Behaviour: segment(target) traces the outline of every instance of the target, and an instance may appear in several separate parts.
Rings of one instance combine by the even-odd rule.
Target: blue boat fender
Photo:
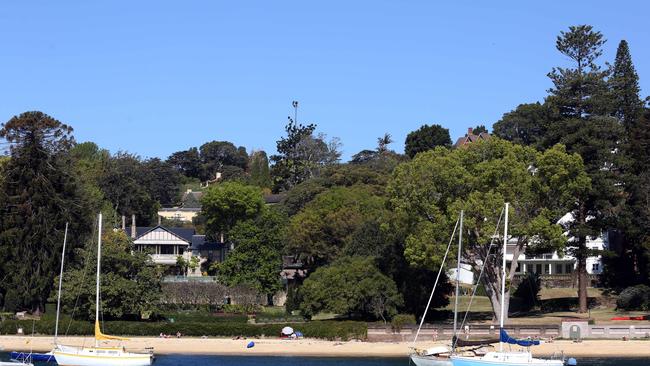
[[[576,366],[577,364],[577,360],[574,358],[570,358],[566,361],[566,365],[569,366]]]
[[[256,344],[252,341],[247,344],[247,348],[253,348],[255,345]]]

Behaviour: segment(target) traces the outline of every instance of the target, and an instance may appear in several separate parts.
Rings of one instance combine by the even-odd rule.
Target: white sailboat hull
[[[79,347],[60,346],[53,351],[57,364],[61,366],[148,366],[152,364],[153,360],[153,355],[148,353],[142,353],[126,352],[123,348]]]
[[[564,360],[557,360],[533,358],[530,352],[488,352],[487,354],[481,357],[473,357],[453,356],[451,357],[453,366],[564,366]]]
[[[427,356],[423,355],[411,354],[409,359],[417,366],[452,366],[452,362],[451,362],[450,358],[446,357],[447,358],[433,355]]]

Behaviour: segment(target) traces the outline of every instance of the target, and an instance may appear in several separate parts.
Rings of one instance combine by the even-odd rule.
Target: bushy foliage
[[[215,264],[214,267],[219,276],[221,282],[228,286],[243,285],[249,286],[261,293],[272,294],[282,288],[280,273],[282,269],[282,250],[285,239],[285,228],[287,219],[282,211],[271,207],[265,207],[257,218],[239,222],[230,230],[229,237],[235,248],[228,255],[224,262]]]
[[[406,138],[405,145],[405,152],[409,157],[413,158],[417,153],[434,149],[439,146],[442,147],[450,147],[452,143],[449,133],[449,130],[437,124],[429,125],[425,124],[415,131],[409,133]]]
[[[134,251],[131,240],[121,231],[109,231],[104,233],[102,243],[101,284],[101,310],[105,318],[117,318],[128,317],[137,318],[157,311],[161,293],[161,274],[158,268],[152,265],[151,260],[146,253]],[[96,260],[96,248],[94,243],[89,243],[88,247],[80,252],[80,256],[85,258],[85,265],[69,269],[64,274],[64,278],[61,299],[63,310],[70,313],[76,308],[79,315],[83,318],[94,319],[95,311],[95,272],[97,267]],[[56,299],[56,293],[53,293],[52,300]],[[53,283],[59,283],[56,277]]]
[[[399,332],[402,328],[403,326],[408,325],[412,325],[416,324],[416,319],[414,315],[412,314],[396,314],[391,320],[391,328],[395,331]]]
[[[237,182],[223,182],[209,187],[205,192],[201,200],[202,206],[201,215],[205,218],[206,224],[206,233],[214,237],[227,232],[238,222],[253,219],[260,213],[264,204],[260,187],[250,186]]]
[[[286,252],[297,254],[311,268],[331,262],[339,256],[357,228],[370,218],[381,215],[384,209],[384,199],[375,195],[365,186],[355,186],[351,187],[334,187],[320,194],[301,211],[292,217],[288,227]]]
[[[157,336],[161,333],[172,334],[179,332],[184,335],[198,337],[202,336],[225,337],[234,337],[238,336],[251,337],[279,337],[282,327],[289,326],[302,332],[305,337],[335,340],[366,339],[367,335],[367,326],[365,322],[343,321],[318,321],[303,323],[284,323],[257,325],[238,322],[151,322],[107,321],[103,323],[104,331],[109,334],[118,334],[128,336]],[[0,322],[0,334],[16,334],[18,328],[22,328],[26,334],[31,335],[32,321],[23,320],[19,321],[10,320]],[[67,335],[92,335],[94,330],[92,322],[71,321]],[[44,321],[35,321],[35,334],[50,335],[54,333],[54,321]]]
[[[650,310],[650,287],[643,285],[637,285],[635,286],[629,287],[622,291],[619,295],[617,302],[617,309],[624,310]]]
[[[60,262],[65,225],[69,223],[68,248],[79,248],[86,238],[91,226],[89,218],[90,205],[77,176],[71,166],[69,151],[75,143],[71,127],[41,112],[26,112],[3,123],[0,129],[0,140],[6,141],[11,157],[3,162],[0,190],[0,299],[4,298],[4,308],[10,311],[23,310],[42,311],[51,290],[51,284]]]
[[[389,318],[397,312],[397,307],[403,304],[403,300],[392,279],[381,273],[375,266],[371,258],[357,257],[345,257],[330,265],[319,268],[306,279],[300,290],[302,298],[300,308],[306,317],[310,317],[322,311],[332,312],[337,314],[371,316],[383,319]]]
[[[514,298],[518,299],[519,310],[528,311],[538,304],[540,299],[539,294],[541,287],[541,281],[538,274],[534,273],[527,273],[521,281],[512,295]]]

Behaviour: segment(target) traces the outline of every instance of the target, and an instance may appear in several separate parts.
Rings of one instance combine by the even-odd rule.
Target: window
[[[561,264],[556,264],[555,273],[556,274],[562,274],[563,272],[563,265]]]
[[[592,271],[594,272],[598,272],[600,269],[600,264],[598,263],[593,263],[592,266]]]
[[[174,254],[174,246],[168,245],[164,245],[160,246],[160,254]]]
[[[565,273],[567,274],[571,274],[573,271],[573,264],[566,264],[565,267]]]
[[[542,274],[542,264],[536,264],[536,268],[535,272],[538,274]]]

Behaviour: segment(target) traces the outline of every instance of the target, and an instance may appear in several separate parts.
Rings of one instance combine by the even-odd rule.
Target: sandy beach
[[[268,339],[234,339],[212,338],[205,339],[197,338],[171,338],[167,339],[138,337],[124,343],[128,349],[142,349],[146,347],[154,347],[156,354],[201,354],[224,355],[295,356],[367,357],[405,357],[409,352],[410,343],[366,342],[357,341],[340,342],[311,339],[292,340]],[[533,348],[534,355],[548,356],[561,351],[572,357],[650,357],[650,341],[633,340],[629,341],[613,340],[589,340],[578,343],[567,341],[556,341]],[[52,337],[38,337],[0,336],[0,348],[5,351],[18,350],[44,352],[51,350],[52,344]],[[70,337],[60,339],[61,343],[72,345],[92,344],[93,338]],[[433,343],[417,343],[418,348],[432,347]],[[256,346],[247,350],[246,345],[252,340]]]

